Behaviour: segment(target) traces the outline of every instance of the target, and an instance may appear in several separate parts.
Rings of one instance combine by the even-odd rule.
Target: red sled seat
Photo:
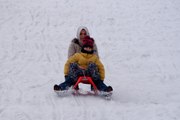
[[[97,86],[96,86],[91,77],[87,76],[80,76],[75,84],[73,88],[76,89],[77,88],[79,83],[87,84],[91,84],[93,86],[95,94],[99,93],[98,92]]]

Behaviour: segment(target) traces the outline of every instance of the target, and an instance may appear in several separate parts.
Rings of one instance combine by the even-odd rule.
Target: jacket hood
[[[77,39],[80,40],[80,33],[83,28],[85,30],[87,35],[90,36],[89,32],[87,28],[88,27],[82,26],[80,26],[77,31]]]

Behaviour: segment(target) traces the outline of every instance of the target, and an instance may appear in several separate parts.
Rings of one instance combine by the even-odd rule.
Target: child
[[[75,84],[79,76],[90,76],[97,87],[99,91],[110,92],[113,90],[111,86],[106,86],[103,81],[105,76],[104,66],[103,65],[97,56],[98,55],[93,54],[93,48],[94,40],[88,36],[86,36],[83,40],[83,46],[81,50],[81,53],[77,53],[68,59],[65,65],[64,70],[65,77],[65,81],[59,85],[54,85],[54,90],[58,90],[57,91],[61,90],[66,90],[70,87]]]

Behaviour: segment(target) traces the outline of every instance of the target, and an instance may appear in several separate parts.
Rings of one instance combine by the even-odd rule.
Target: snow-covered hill
[[[114,1],[106,0],[46,0],[0,0],[0,119],[3,120],[176,120],[180,119],[180,80],[180,33],[180,0],[112,0]],[[107,101],[101,98],[91,97],[76,97],[72,96],[60,98],[53,92],[53,85],[64,81],[63,69],[65,61],[67,60],[67,52],[70,41],[76,36],[77,28],[82,25],[89,27],[91,35],[95,39],[99,49],[100,57],[106,69],[106,77],[105,82],[114,87],[114,93],[112,101]]]

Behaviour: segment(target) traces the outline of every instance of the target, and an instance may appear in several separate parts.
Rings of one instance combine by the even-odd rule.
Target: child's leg
[[[103,81],[99,79],[99,80],[93,82],[96,84],[96,85],[99,91],[109,92],[113,91],[113,88],[110,86],[106,86]]]
[[[69,72],[68,76],[74,80],[75,81],[77,81],[78,77],[83,75],[82,69],[80,68],[79,67],[77,63],[71,63],[70,65]]]
[[[62,90],[66,90],[73,85],[73,81],[75,81],[68,76],[65,76],[65,81],[59,85],[60,89]]]
[[[87,70],[87,74],[92,77],[93,80],[95,81],[99,79],[100,79],[100,75],[97,67],[95,63],[90,63],[88,66]]]
[[[80,68],[79,68],[77,63],[72,63],[71,65],[70,63],[69,73],[66,77],[65,75],[65,82],[64,82],[59,85],[61,89],[61,90],[65,90],[72,86],[73,85],[74,85],[77,80],[78,76],[82,75],[82,72]]]
[[[99,91],[106,91],[107,87],[102,80],[99,79],[99,80],[94,81],[94,82],[96,85]]]
[[[89,76],[91,76],[98,89],[98,90],[103,91],[104,91],[108,88],[107,87],[101,79],[100,76],[98,69],[96,65],[97,64],[91,63],[88,65],[87,72]]]

